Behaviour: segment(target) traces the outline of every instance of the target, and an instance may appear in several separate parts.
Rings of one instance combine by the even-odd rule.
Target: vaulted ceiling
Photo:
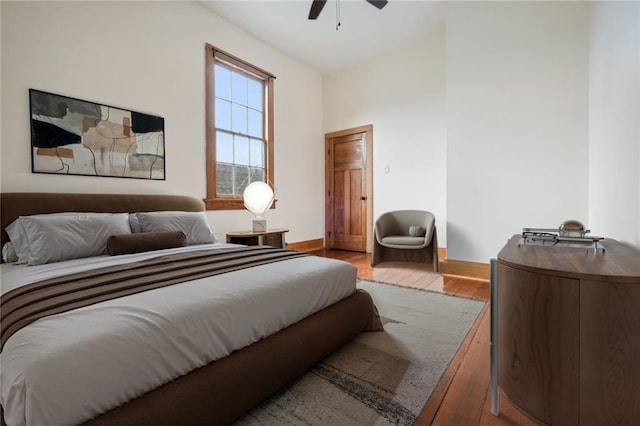
[[[445,31],[446,3],[437,1],[413,0],[390,0],[381,11],[364,0],[328,0],[318,20],[308,20],[311,0],[261,1],[216,0],[198,2],[207,8],[263,40],[280,51],[322,74],[332,73],[430,35]],[[340,25],[336,31],[338,13]]]

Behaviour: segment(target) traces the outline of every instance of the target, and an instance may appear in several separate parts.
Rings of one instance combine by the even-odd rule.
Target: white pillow
[[[18,259],[18,263],[27,263],[30,255],[29,246],[29,241],[22,225],[22,221],[19,217],[9,225],[5,229],[9,237],[16,255]]]
[[[141,233],[142,231],[138,217],[135,213],[129,215],[129,223],[132,233]]]
[[[216,243],[217,239],[211,230],[205,212],[163,211],[156,212],[136,213],[139,223],[142,232],[181,231],[186,235],[187,245],[203,244],[208,243]]]
[[[10,242],[6,242],[2,248],[2,258],[5,263],[13,263],[18,261],[18,257],[16,253],[12,243]]]
[[[113,235],[131,233],[127,213],[75,213],[61,215],[55,214],[26,216],[18,218],[28,239],[29,256],[28,265],[37,265],[65,260],[106,254],[106,240]]]
[[[30,256],[29,240],[25,231],[24,230],[22,218],[27,216],[21,216],[6,227],[6,231],[9,236],[11,242],[14,250],[18,258],[17,262],[20,264],[27,264]],[[65,216],[72,216],[76,217],[81,214],[99,215],[103,215],[106,213],[90,213],[68,212],[62,212],[58,213],[42,214],[28,216],[29,217],[42,217]]]

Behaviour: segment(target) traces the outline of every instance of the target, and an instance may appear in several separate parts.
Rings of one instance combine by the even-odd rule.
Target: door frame
[[[332,223],[333,219],[330,214],[331,208],[329,193],[330,185],[330,172],[332,167],[329,163],[329,159],[330,139],[360,133],[365,133],[366,152],[365,165],[366,207],[366,252],[371,254],[373,246],[373,125],[370,124],[362,126],[329,133],[325,133],[325,236],[325,247],[327,246],[328,238],[328,229],[333,228]]]

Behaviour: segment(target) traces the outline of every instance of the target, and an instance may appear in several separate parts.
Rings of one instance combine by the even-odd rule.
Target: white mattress
[[[350,295],[355,292],[356,270],[352,265],[337,260],[308,256],[265,265],[140,293],[40,319],[17,332],[7,341],[0,356],[0,398],[8,425],[76,424],[85,421],[208,363],[272,334]],[[120,262],[130,262],[177,251],[229,246],[224,243],[158,251],[152,253],[76,260],[38,266],[1,265],[2,292],[22,284]]]

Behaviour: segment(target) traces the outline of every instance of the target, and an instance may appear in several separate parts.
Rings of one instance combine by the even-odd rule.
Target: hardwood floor
[[[489,335],[490,313],[488,302],[483,309],[426,403],[414,425],[440,425],[453,426],[480,425],[485,426],[502,425],[520,425],[533,426],[541,424],[531,420],[519,411],[501,394],[499,403],[500,415],[496,417],[490,413],[489,383],[490,379]],[[399,262],[386,262],[371,268],[369,254],[338,250],[320,250],[312,253],[321,256],[339,259],[352,263],[358,270],[358,278],[429,290],[462,297],[468,297],[485,301],[489,301],[489,281],[470,278],[434,274],[431,267],[427,265]],[[441,264],[441,271],[446,264],[445,259]]]

